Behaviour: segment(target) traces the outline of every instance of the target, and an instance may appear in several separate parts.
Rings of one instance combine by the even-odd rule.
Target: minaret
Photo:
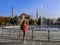
[[[36,19],[38,19],[38,11],[36,11]]]
[[[12,7],[12,19],[14,16],[14,7]]]

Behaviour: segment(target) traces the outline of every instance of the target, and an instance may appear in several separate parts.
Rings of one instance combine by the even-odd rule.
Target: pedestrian
[[[22,24],[23,26],[23,30],[22,28],[23,34],[23,43],[25,40],[25,36],[27,29],[27,21],[25,20],[23,20]]]

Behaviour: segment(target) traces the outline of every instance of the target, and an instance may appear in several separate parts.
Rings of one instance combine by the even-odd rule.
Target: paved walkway
[[[22,39],[18,39],[14,38],[16,39],[12,38],[0,38],[0,45],[56,45],[60,45],[60,41],[50,41],[44,40],[46,41],[42,40],[44,41],[40,40],[35,40],[27,39],[25,40],[25,44],[22,42]]]
[[[2,35],[4,36],[0,35],[0,45],[60,45],[60,39],[59,34],[58,36],[59,38],[56,37],[57,35],[58,34],[53,35],[52,34],[54,33],[51,33],[51,38],[49,42],[48,40],[48,36],[47,31],[34,31],[33,34],[34,32],[33,36],[33,40],[32,37],[31,31],[29,31],[26,33],[25,44],[22,42],[22,32],[20,32],[20,37],[19,37],[18,33],[19,35],[18,31],[14,32],[15,33],[11,32],[10,37],[9,34],[4,34]],[[54,37],[54,36],[55,36],[55,37]]]

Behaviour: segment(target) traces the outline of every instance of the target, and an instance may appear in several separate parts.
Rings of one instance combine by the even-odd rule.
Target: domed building
[[[24,13],[22,13],[22,14],[18,16],[18,19],[20,23],[24,20],[27,20],[29,23],[30,18],[31,20],[31,15]]]
[[[30,19],[31,17],[29,14],[23,13],[18,17],[21,19]]]

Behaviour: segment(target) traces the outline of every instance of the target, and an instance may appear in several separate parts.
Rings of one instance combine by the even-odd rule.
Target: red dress
[[[23,28],[23,32],[26,32],[27,28],[28,27],[24,25]]]

